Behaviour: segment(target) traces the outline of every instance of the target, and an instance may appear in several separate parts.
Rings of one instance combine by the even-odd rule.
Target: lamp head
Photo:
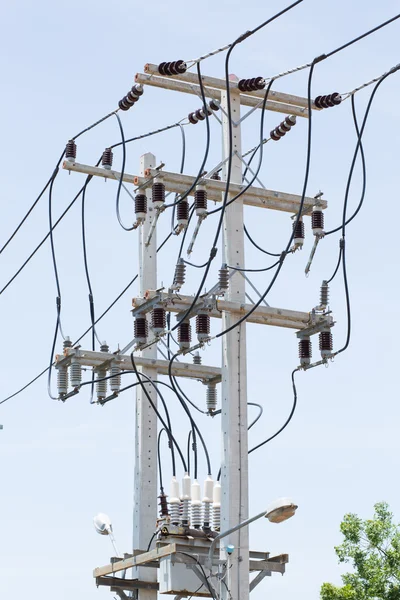
[[[295,513],[298,507],[293,502],[290,498],[281,498],[276,500],[269,505],[265,514],[265,516],[270,522],[275,523],[280,523],[292,517]]]
[[[113,532],[112,531],[112,526],[110,518],[105,514],[101,513],[99,513],[99,514],[95,516],[93,520],[94,526],[97,532],[102,535],[108,535]]]

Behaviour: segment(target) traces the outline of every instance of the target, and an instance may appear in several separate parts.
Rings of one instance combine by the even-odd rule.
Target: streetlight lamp
[[[113,546],[116,556],[120,556],[116,545],[111,522],[110,518],[106,514],[100,513],[95,516],[93,520],[94,526],[97,532],[101,535],[108,535]]]
[[[211,569],[212,567],[212,560],[216,544],[223,538],[240,529],[263,517],[267,518],[271,523],[280,523],[294,516],[298,506],[294,504],[290,498],[281,498],[271,503],[265,510],[253,517],[248,519],[233,527],[221,533],[212,540],[209,551],[206,566]],[[230,553],[234,552],[232,546],[230,549]]]

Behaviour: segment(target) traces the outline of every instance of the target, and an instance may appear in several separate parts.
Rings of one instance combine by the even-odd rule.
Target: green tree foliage
[[[400,600],[400,527],[393,522],[393,516],[385,502],[375,504],[375,512],[372,520],[363,520],[354,514],[346,514],[340,528],[344,538],[343,543],[334,549],[341,563],[351,563],[353,571],[342,576],[343,586],[338,587],[328,583],[322,584],[320,600]]]

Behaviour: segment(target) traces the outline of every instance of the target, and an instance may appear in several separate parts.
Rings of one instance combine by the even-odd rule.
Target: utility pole
[[[156,311],[176,313],[179,327],[191,318],[206,315],[202,322],[206,326],[208,317],[221,319],[222,332],[233,327],[222,339],[222,367],[174,361],[171,368],[174,376],[199,380],[211,387],[222,381],[221,418],[222,458],[221,479],[221,506],[217,494],[214,500],[214,523],[209,519],[213,481],[206,481],[203,503],[203,523],[200,518],[200,498],[192,491],[192,508],[187,491],[183,492],[182,517],[178,508],[179,497],[170,500],[170,514],[157,518],[157,419],[139,385],[136,398],[134,545],[133,553],[94,570],[96,582],[122,594],[127,590],[134,592],[139,600],[155,600],[157,594],[176,594],[176,600],[189,596],[212,596],[218,600],[247,600],[251,591],[267,576],[274,572],[284,573],[288,555],[270,557],[269,553],[249,550],[249,529],[238,524],[247,524],[249,500],[246,341],[246,322],[293,329],[302,343],[301,368],[313,367],[306,355],[310,336],[330,330],[334,323],[326,305],[315,307],[309,312],[246,303],[246,275],[234,269],[245,269],[244,221],[243,210],[245,205],[297,215],[302,207],[302,217],[327,208],[327,202],[319,197],[310,198],[251,185],[239,198],[228,204],[243,189],[242,172],[244,162],[241,145],[241,128],[244,120],[253,110],[262,109],[265,91],[261,89],[244,92],[235,76],[230,77],[228,95],[225,79],[203,76],[204,94],[211,101],[206,108],[210,118],[220,107],[222,115],[222,161],[201,179],[156,168],[155,157],[149,153],[142,157],[138,175],[108,170],[67,160],[62,166],[69,171],[119,180],[136,185],[141,195],[146,190],[149,208],[146,219],[139,224],[139,297],[133,299],[133,317],[147,320]],[[165,291],[157,289],[156,224],[163,211],[154,201],[156,186],[180,195],[193,186],[195,210],[197,194],[207,192],[208,199],[220,203],[225,197],[229,162],[231,167],[227,205],[224,210],[222,238],[223,260],[230,270],[228,287],[217,284],[194,302],[194,296],[184,295],[175,283]],[[158,359],[157,345],[166,333],[165,329],[145,336],[141,342],[134,340],[119,353],[109,354],[69,348],[57,360],[56,368],[63,372],[73,364],[92,366],[95,372],[114,367],[124,370],[132,369],[130,357],[124,353],[133,346],[141,354],[134,359],[142,373],[156,383],[157,376],[169,374],[169,361]],[[197,76],[185,71],[166,75],[161,66],[148,64],[135,78],[136,85],[157,87],[178,91],[202,98]],[[273,91],[265,105],[266,110],[289,115],[276,129],[275,138],[279,139],[296,123],[296,117],[308,119],[308,99]],[[210,339],[208,331],[197,332],[199,342],[190,347],[180,344],[180,353],[184,358],[189,351],[203,346]],[[203,106],[187,117],[194,124],[205,119],[205,110]],[[198,211],[198,222],[190,246],[194,243],[198,230],[207,213]],[[147,551],[147,547],[154,530],[157,534],[156,549]],[[145,383],[148,392],[156,405],[156,396],[153,386]],[[228,543],[236,549],[228,560],[225,548]],[[133,568],[132,580],[117,575]],[[59,393],[63,399],[80,390],[64,393],[65,385]],[[325,349],[319,364],[328,360],[330,351]],[[241,117],[241,106],[248,106],[252,111]],[[223,182],[211,176],[222,169]],[[211,556],[214,547],[221,540],[219,550]],[[187,220],[181,219],[180,227],[187,228]],[[250,311],[247,320],[234,326]],[[221,530],[218,540],[211,547],[211,542]],[[302,241],[294,236],[294,244],[301,245]],[[257,576],[250,582],[250,573]]]
[[[248,484],[247,399],[246,326],[244,322],[222,338],[222,379],[221,418],[222,437],[221,502],[221,530],[224,531],[248,518]],[[230,102],[226,91],[221,91],[223,153],[221,158],[224,162],[232,153],[231,173],[230,182],[238,184],[242,184],[241,139],[240,110],[240,92],[231,89]],[[226,544],[232,544],[238,549],[231,557],[232,568],[227,571],[226,586],[222,586],[220,591],[221,599],[228,598],[228,589],[234,599],[244,600],[249,595],[249,538],[248,527],[233,534],[226,540]],[[241,196],[227,207],[224,214],[223,229],[223,262],[231,266],[245,268],[243,216],[243,200]],[[245,304],[245,279],[236,271],[230,279],[227,294],[227,301]],[[228,329],[238,321],[240,316],[224,310],[222,318],[222,330]],[[228,109],[231,113],[232,147],[230,147]],[[223,180],[227,180],[227,161],[223,168]],[[235,193],[228,193],[228,202],[234,197]],[[221,546],[221,559],[227,558]]]
[[[135,457],[134,488],[133,541],[133,548],[141,548],[146,549],[154,533],[157,516],[157,417],[148,400],[141,385],[136,386]],[[155,227],[148,245],[146,243],[155,218],[155,213],[151,205],[151,187],[144,191],[147,197],[148,209],[147,218],[138,229],[139,285],[139,293],[142,298],[148,289],[157,290],[157,233]],[[138,568],[133,570],[133,578],[143,581],[157,581],[157,573],[152,569]],[[144,176],[146,169],[155,169],[157,160],[153,154],[147,153],[140,158],[140,175]],[[142,350],[139,355],[146,359],[157,359],[157,343]],[[157,600],[157,591],[142,588],[139,592],[139,600]],[[157,381],[157,369],[153,367],[137,367],[141,373],[153,381]],[[149,383],[144,382],[147,392],[157,406],[157,395],[153,386]]]

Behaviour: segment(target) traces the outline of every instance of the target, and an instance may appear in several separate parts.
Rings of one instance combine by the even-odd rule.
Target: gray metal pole
[[[133,530],[133,548],[145,551],[155,530],[155,526],[157,515],[157,418],[142,389],[139,385],[136,390],[135,464]],[[150,230],[155,217],[155,212],[151,206],[151,187],[145,191],[148,198],[148,210],[146,220],[139,228],[139,295],[143,298],[147,289],[157,289],[157,238],[155,229],[149,245],[145,245]],[[144,581],[157,582],[157,569],[134,568],[133,577]],[[145,168],[156,168],[156,157],[150,153],[146,153],[140,159],[140,175],[144,176]],[[139,589],[139,600],[157,600],[157,594],[156,590]],[[142,351],[141,356],[145,358],[157,359],[157,344]],[[139,371],[156,381],[157,375],[157,370],[150,367],[139,367]],[[154,403],[157,404],[157,396],[153,387],[150,383],[146,383],[146,388]]]
[[[221,402],[222,444],[222,460],[221,483],[222,488],[221,509],[221,530],[229,530],[248,518],[248,463],[247,408],[246,337],[246,325],[242,324],[222,338],[222,398]],[[231,560],[232,567],[227,571],[226,586],[221,586],[221,600],[228,599],[230,595],[231,600],[245,600],[249,598],[249,541],[248,528],[236,530],[229,535],[227,543],[234,545],[237,550]],[[228,265],[244,267],[243,200],[240,198],[226,208],[223,226],[223,240],[224,260]],[[245,280],[238,272],[230,278],[227,300],[245,304]],[[223,160],[229,156],[229,125],[226,113],[228,109],[227,93],[223,91],[221,95],[221,106],[224,110],[222,121],[223,143]],[[231,183],[242,183],[242,163],[238,155],[233,154],[232,160]],[[231,103],[232,119],[237,123],[240,118],[240,95],[237,90],[231,89]],[[233,137],[232,154],[236,151],[241,155],[241,129],[240,124],[233,126]],[[222,321],[222,328],[226,329],[239,320],[239,316],[224,311]],[[226,162],[222,174],[226,180]]]

